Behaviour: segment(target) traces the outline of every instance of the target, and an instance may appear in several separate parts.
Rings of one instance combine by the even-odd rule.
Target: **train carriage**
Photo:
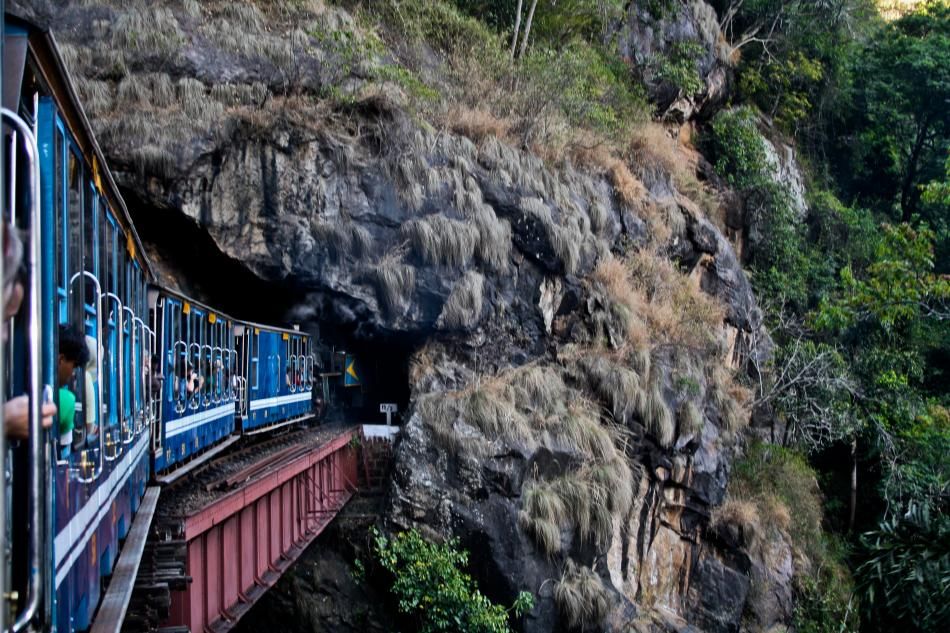
[[[236,328],[237,376],[239,403],[238,413],[243,434],[254,433],[302,420],[311,415],[315,360],[313,342],[310,336],[295,329],[285,329],[248,322],[239,322]]]
[[[149,511],[139,512],[149,482],[169,482],[239,439],[312,418],[316,360],[313,338],[297,330],[239,321],[176,291],[160,287],[76,95],[51,34],[8,14],[3,22],[3,217],[28,235],[27,308],[14,317],[0,366],[3,395],[30,394],[30,439],[9,444],[0,432],[0,473],[8,466],[12,476],[0,492],[0,553],[9,542],[13,560],[0,560],[0,595],[19,592],[11,627],[5,626],[6,611],[0,603],[0,630],[81,631],[92,626],[108,579],[134,522],[150,521]],[[61,332],[85,342],[91,361],[61,376]],[[73,429],[41,430],[40,395],[56,402],[61,413],[73,408]],[[157,487],[150,494],[152,510]]]
[[[196,301],[164,288],[154,287],[149,292],[153,321],[161,343],[161,350],[155,364],[161,370],[160,425],[156,427],[154,439],[154,468],[158,476],[221,443],[235,432],[236,394],[232,377],[235,373],[234,328],[233,320]]]
[[[50,629],[77,630],[88,628],[99,600],[102,577],[110,574],[149,479],[149,429],[155,418],[155,403],[145,381],[146,362],[156,341],[146,319],[146,281],[153,276],[123,202],[66,73],[51,35],[13,17],[4,22],[4,92],[5,210],[19,228],[29,231],[32,254],[30,300],[37,307],[14,319],[6,389],[8,393],[50,393],[63,412],[67,390],[75,400],[74,431],[67,435],[35,433],[28,448],[13,447],[12,542],[25,544],[15,552],[11,572],[12,587],[22,587],[25,600],[14,629],[33,623]],[[84,338],[92,359],[63,381],[59,375],[59,329],[71,328]]]

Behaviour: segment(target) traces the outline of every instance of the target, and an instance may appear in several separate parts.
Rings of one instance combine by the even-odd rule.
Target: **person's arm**
[[[6,401],[3,406],[5,432],[8,439],[25,440],[29,435],[29,399],[27,395],[21,395]],[[41,412],[43,428],[49,429],[52,425],[52,419],[57,411],[56,405],[52,403],[43,403]]]

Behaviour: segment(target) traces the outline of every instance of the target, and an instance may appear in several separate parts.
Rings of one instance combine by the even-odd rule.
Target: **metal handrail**
[[[183,413],[188,407],[186,398],[181,397],[181,390],[187,377],[186,375],[179,377],[177,373],[178,348],[179,344],[184,348],[184,358],[182,359],[183,369],[185,369],[187,363],[188,345],[184,340],[179,339],[175,341],[172,347],[172,366],[171,368],[174,379],[172,383],[175,399],[175,412],[179,414]],[[174,382],[179,380],[179,385]]]
[[[143,353],[143,370],[147,367],[148,371],[148,379],[146,379],[146,373],[143,371],[143,385],[146,394],[145,403],[145,416],[147,424],[150,426],[156,421],[156,398],[150,382],[153,378],[152,373],[154,370],[152,367],[152,361],[155,351],[157,340],[156,332],[143,322],[143,334],[148,334],[147,341],[148,347],[147,354]]]
[[[212,403],[216,405],[220,404],[222,400],[222,394],[223,388],[221,383],[224,375],[223,366],[223,349],[216,346],[211,348],[211,367],[215,378],[211,395]],[[217,359],[221,361],[221,370],[218,369],[215,362],[215,353],[217,353]],[[217,374],[220,370],[220,376]]]
[[[73,293],[72,286],[78,278],[87,278],[93,282],[96,293],[96,365],[97,377],[95,383],[95,396],[96,402],[91,405],[95,407],[96,415],[99,419],[99,441],[98,466],[91,477],[86,477],[80,474],[76,478],[82,483],[90,483],[96,480],[102,473],[105,448],[104,439],[105,435],[101,427],[102,403],[101,389],[102,385],[102,315],[101,307],[102,295],[101,286],[96,276],[88,271],[83,270],[73,274],[69,281],[69,294]],[[88,446],[81,454],[81,463],[85,464],[89,449]],[[82,435],[84,443],[87,439],[85,419],[82,423],[83,430]],[[87,415],[89,404],[84,402],[83,415]]]
[[[201,406],[208,407],[212,404],[212,399],[210,393],[210,380],[212,357],[212,347],[207,344],[201,345],[199,354],[203,356],[205,350],[208,350],[207,362],[205,366],[206,371],[203,375],[199,368],[199,375],[205,377],[204,384],[202,387],[202,393],[200,401]]]
[[[296,355],[288,355],[288,369],[286,373],[286,380],[289,384],[289,389],[291,393],[296,393]]]
[[[312,391],[315,381],[314,377],[315,373],[315,356],[311,353],[307,358],[309,362],[308,379],[307,390]]]
[[[120,438],[123,445],[128,445],[133,441],[134,437],[133,433],[126,434],[127,426],[124,419],[124,343],[124,307],[120,297],[110,292],[103,295],[103,300],[115,302],[117,308],[116,312],[118,316],[116,320],[117,339],[118,391],[118,408],[116,415],[119,422],[120,432]]]
[[[40,348],[41,326],[41,294],[42,290],[39,267],[41,258],[41,225],[40,176],[37,142],[32,130],[16,113],[3,107],[0,112],[23,137],[30,173],[31,225],[28,264],[30,284],[28,339],[30,363],[29,436],[29,451],[31,463],[29,498],[31,509],[31,525],[29,549],[29,574],[25,607],[13,623],[12,632],[18,633],[26,628],[38,615],[45,596],[47,580],[44,554],[47,543],[52,543],[51,534],[41,527],[50,525],[44,519],[52,513],[51,496],[44,486],[48,481],[48,465],[50,450],[47,436],[42,426],[41,405],[41,357]]]
[[[240,377],[238,370],[238,364],[240,360],[237,350],[233,348],[229,350],[229,372],[231,379],[229,382],[229,391],[231,400],[233,401],[237,399],[237,394],[234,385],[234,379]]]
[[[147,331],[147,327],[144,321],[136,315],[133,321],[133,328],[137,323],[141,330],[141,336],[138,340],[139,359],[141,366],[134,376],[138,383],[139,399],[139,405],[138,409],[134,411],[134,419],[137,414],[136,431],[136,435],[139,436],[146,426],[145,414],[147,393],[146,390],[144,364],[145,340]]]
[[[197,371],[199,378],[199,383],[191,397],[188,407],[193,410],[197,410],[200,406],[201,394],[201,389],[203,389],[201,370],[201,345],[198,343],[190,343],[188,346],[188,352],[186,356],[191,354],[191,350],[193,347],[197,347],[198,351],[196,355],[197,367]],[[189,373],[186,370],[186,380],[190,380],[190,376],[187,375]],[[186,394],[187,392],[187,382],[186,384]]]
[[[123,312],[129,313],[129,329],[130,333],[129,350],[129,368],[133,373],[133,377],[129,382],[130,386],[129,403],[129,417],[131,420],[129,427],[132,431],[133,439],[137,433],[135,417],[135,406],[136,382],[134,379],[134,370],[135,348],[137,341],[136,331],[135,327],[136,315],[133,309],[128,306],[123,306]],[[124,403],[121,412],[123,417],[125,414]],[[123,363],[124,361],[124,348],[123,350]],[[129,419],[124,421],[128,423]]]
[[[247,378],[243,376],[236,376],[238,387],[239,396],[238,403],[240,415],[245,418],[247,414]]]

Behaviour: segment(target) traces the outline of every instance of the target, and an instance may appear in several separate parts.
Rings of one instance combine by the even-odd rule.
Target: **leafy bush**
[[[881,522],[877,528],[864,534],[861,539],[866,558],[856,572],[865,597],[866,617],[874,621],[877,629],[932,631],[947,630],[950,625],[950,518],[945,511],[924,506],[912,505],[904,516],[893,516]]]
[[[506,633],[510,631],[508,623],[509,611],[517,617],[534,607],[533,595],[527,592],[521,592],[509,610],[494,604],[480,592],[471,576],[460,570],[468,564],[468,551],[458,549],[458,541],[453,539],[441,545],[424,540],[415,529],[389,537],[373,530],[373,552],[375,560],[391,579],[390,592],[397,602],[399,612],[408,617],[415,630],[424,633],[456,632],[465,633]]]

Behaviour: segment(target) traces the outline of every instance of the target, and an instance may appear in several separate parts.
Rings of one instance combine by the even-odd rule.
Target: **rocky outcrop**
[[[661,169],[639,183],[626,167],[554,165],[490,136],[478,141],[426,125],[407,113],[397,92],[369,86],[362,67],[342,67],[335,42],[318,34],[351,24],[338,8],[273,17],[267,28],[254,4],[203,9],[196,3],[153,3],[147,7],[54,2],[42,15],[61,34],[111,165],[136,204],[135,215],[198,227],[220,255],[262,281],[288,289],[294,317],[344,330],[353,340],[382,342],[396,338],[411,348],[410,401],[385,515],[389,528],[416,527],[435,537],[457,536],[471,552],[475,574],[490,597],[507,602],[525,588],[539,597],[524,630],[739,630],[747,621],[762,629],[788,622],[790,575],[764,564],[747,544],[711,526],[710,514],[723,499],[739,431],[748,417],[724,370],[747,335],[761,329],[761,318],[749,283],[729,242]],[[632,3],[620,45],[643,69],[661,107],[674,118],[689,118],[721,98],[729,73],[713,12],[704,2],[675,3],[667,14],[653,15],[644,3]],[[648,62],[686,40],[701,44],[696,63],[704,88],[688,96],[673,90]],[[335,601],[353,593],[345,582],[303,579],[292,592],[325,591]],[[108,48],[81,36],[88,27],[127,54],[104,71]],[[128,37],[135,19],[164,24],[163,38]],[[354,628],[346,617],[311,609],[324,627]],[[331,79],[349,96],[333,107],[319,96]],[[567,606],[592,591],[597,598],[579,621]],[[188,251],[174,236],[155,248]],[[232,26],[216,32],[204,10]],[[253,48],[232,36],[238,24]],[[325,568],[342,573],[340,560],[327,560]],[[659,231],[660,217],[677,218]],[[636,293],[626,287],[640,276]]]
[[[649,2],[631,2],[618,35],[618,44],[622,55],[629,60],[649,89],[651,97],[664,116],[682,122],[695,117],[711,113],[727,99],[731,78],[731,50],[721,31],[715,10],[704,0],[653,0]]]

